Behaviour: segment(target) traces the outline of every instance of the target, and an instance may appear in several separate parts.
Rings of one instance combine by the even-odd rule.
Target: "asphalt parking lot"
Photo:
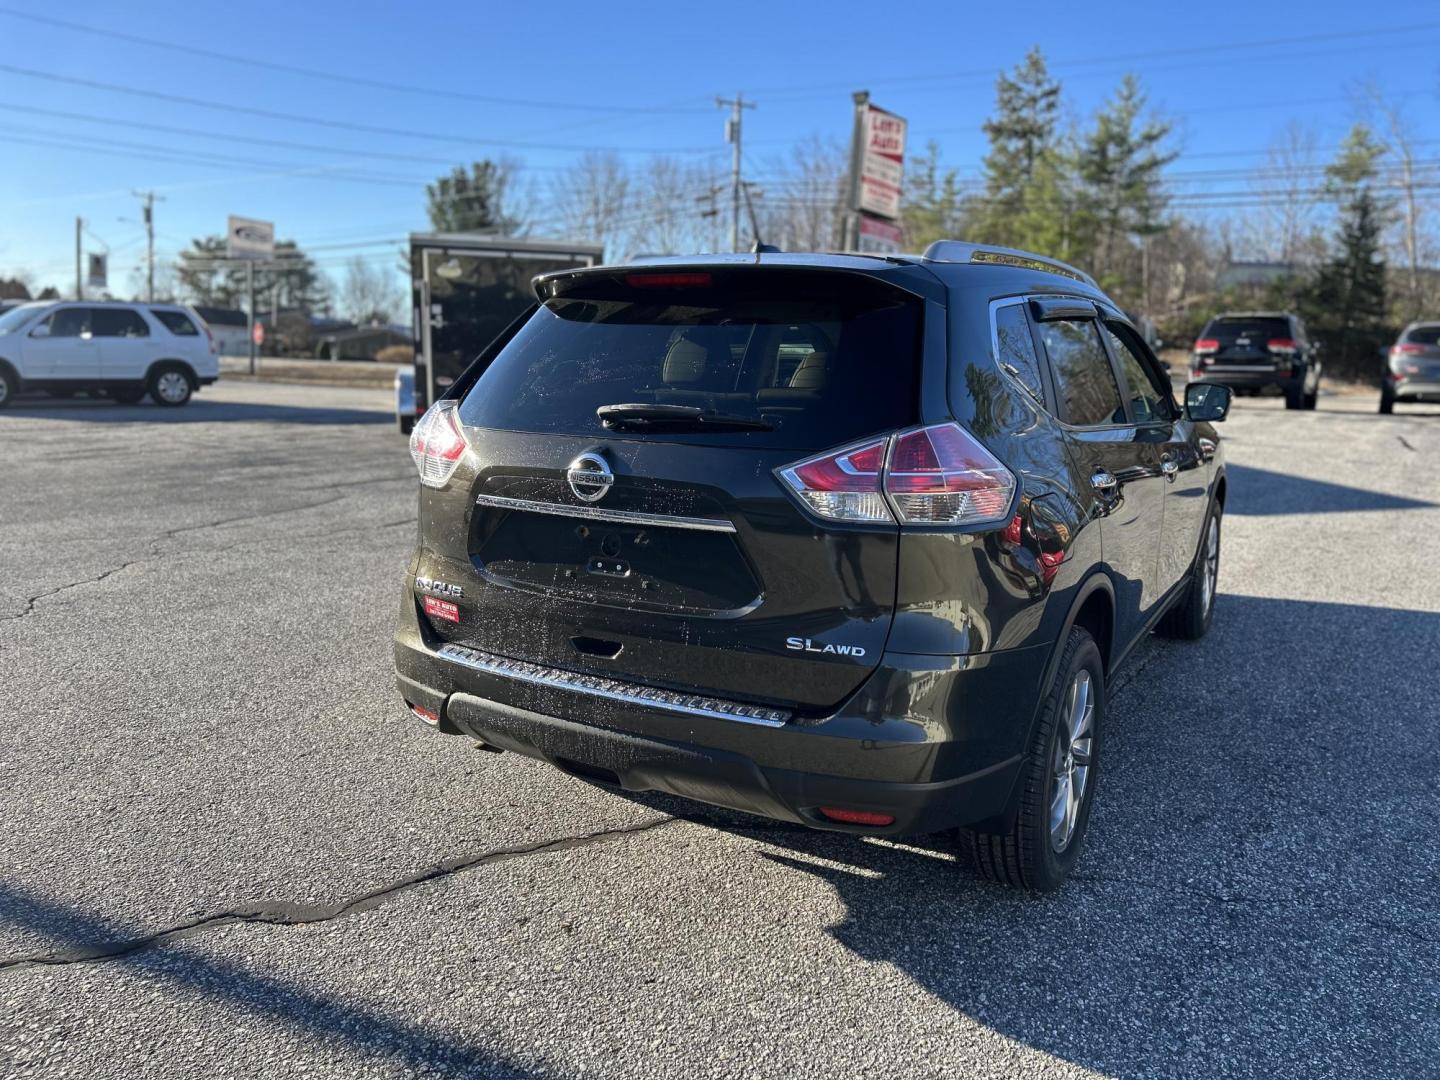
[[[415,475],[379,392],[223,382],[182,410],[37,400],[0,415],[0,1075],[87,1077],[515,1075],[600,1076],[1440,1076],[1440,582],[1431,553],[1440,534],[1440,408],[1406,407],[1380,418],[1373,397],[1323,397],[1318,413],[1286,413],[1273,401],[1241,399],[1225,428],[1233,477],[1214,630],[1200,644],[1148,643],[1117,677],[1098,801],[1080,873],[1057,895],[1031,898],[964,877],[939,838],[898,845],[808,832],[665,800],[625,801],[538,764],[435,735],[404,714],[390,682],[390,633],[414,531]]]

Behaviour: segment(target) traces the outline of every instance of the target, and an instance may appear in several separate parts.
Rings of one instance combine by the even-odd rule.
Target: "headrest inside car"
[[[709,354],[708,347],[687,339],[679,339],[672,343],[666,355],[662,370],[662,377],[664,384],[672,386],[693,384],[701,381],[705,376]]]

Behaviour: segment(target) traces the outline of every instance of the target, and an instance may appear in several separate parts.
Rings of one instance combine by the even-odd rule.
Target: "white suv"
[[[139,402],[147,393],[158,406],[184,405],[199,386],[215,382],[219,372],[217,349],[208,327],[193,310],[183,305],[106,302],[46,302],[25,303],[0,314],[0,408],[22,391],[41,390],[56,396],[69,396],[82,390],[100,392],[125,405]]]

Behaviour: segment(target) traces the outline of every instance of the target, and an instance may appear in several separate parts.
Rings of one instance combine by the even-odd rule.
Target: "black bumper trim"
[[[974,773],[930,783],[910,783],[832,776],[763,766],[737,752],[630,733],[528,711],[458,691],[445,700],[443,722],[490,746],[544,760],[581,779],[630,791],[657,791],[713,805],[828,830],[883,835],[932,832],[993,817],[1008,802],[1022,759],[1016,756]],[[818,814],[820,805],[892,814],[895,824],[884,827],[851,826],[828,821]]]

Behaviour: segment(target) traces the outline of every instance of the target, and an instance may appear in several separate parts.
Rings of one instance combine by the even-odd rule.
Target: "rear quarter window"
[[[922,316],[919,300],[866,276],[762,270],[699,275],[706,285],[656,288],[629,284],[645,274],[582,275],[561,295],[546,301],[475,382],[459,407],[463,422],[480,427],[613,438],[717,442],[814,451],[916,423]],[[625,430],[622,435],[604,427],[595,410],[615,404],[682,405],[713,413],[758,419],[771,427],[769,431]]]
[[[179,311],[153,308],[149,312],[170,332],[178,336],[199,336],[199,330],[185,313]]]

